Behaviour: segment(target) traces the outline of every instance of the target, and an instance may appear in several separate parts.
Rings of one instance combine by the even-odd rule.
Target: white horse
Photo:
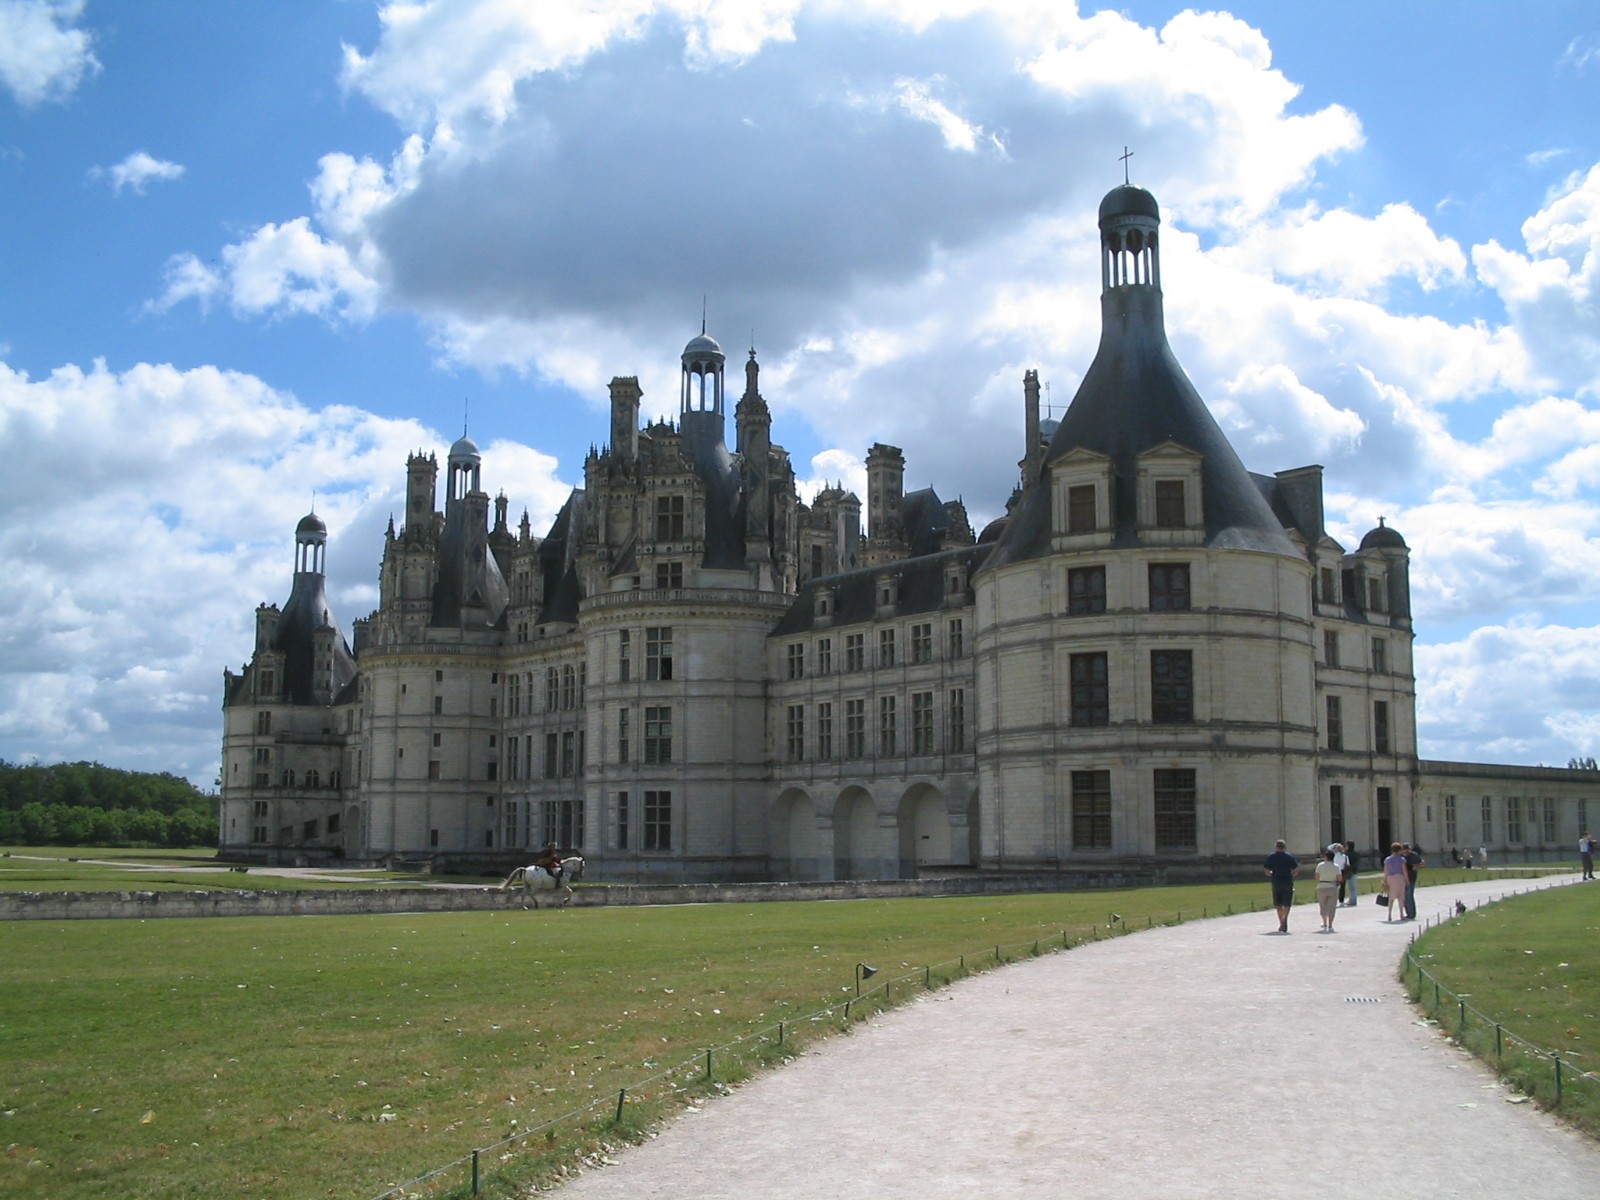
[[[499,887],[503,891],[516,887],[524,890],[524,908],[527,898],[531,898],[536,909],[540,906],[538,897],[540,892],[559,889],[563,893],[561,905],[569,904],[574,894],[569,881],[583,878],[584,860],[579,856],[571,856],[560,860],[561,871],[559,880],[542,866],[531,865],[514,869]]]

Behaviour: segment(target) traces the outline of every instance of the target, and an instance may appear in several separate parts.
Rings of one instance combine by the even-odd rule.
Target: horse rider
[[[546,843],[540,854],[536,858],[533,865],[545,869],[552,877],[559,887],[562,882],[562,862],[556,842],[552,841]]]

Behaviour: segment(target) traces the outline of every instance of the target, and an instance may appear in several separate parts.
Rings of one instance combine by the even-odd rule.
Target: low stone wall
[[[525,900],[520,893],[489,888],[435,887],[399,887],[382,889],[166,891],[160,892],[0,892],[0,920],[37,920],[342,915],[492,911],[521,908]],[[1012,894],[1151,886],[1159,881],[1154,870],[1095,874],[1003,875],[892,881],[578,886],[571,906],[589,907]],[[554,896],[545,892],[540,901],[550,906]]]

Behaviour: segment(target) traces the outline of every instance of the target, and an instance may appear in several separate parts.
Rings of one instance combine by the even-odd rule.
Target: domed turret
[[[451,464],[460,463],[481,463],[481,454],[475,442],[464,434],[450,448],[447,461]]]
[[[323,570],[323,558],[327,536],[327,526],[313,511],[301,519],[295,529],[296,553],[296,573],[309,572],[321,574]]]
[[[1378,526],[1366,534],[1360,542],[1359,550],[1384,549],[1408,550],[1408,546],[1403,537],[1394,528],[1386,526],[1384,518],[1380,517]]]

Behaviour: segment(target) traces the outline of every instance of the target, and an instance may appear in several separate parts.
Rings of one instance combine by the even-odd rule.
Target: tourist
[[[1331,847],[1324,851],[1323,858],[1315,867],[1316,895],[1324,933],[1334,933],[1334,920],[1339,902],[1339,892],[1342,870],[1337,861],[1343,854],[1336,854],[1335,849]]]
[[[1480,866],[1487,870],[1489,863],[1489,853],[1485,844],[1480,844],[1477,855]]]
[[[1347,906],[1355,907],[1357,903],[1359,864],[1359,858],[1355,844],[1353,840],[1345,842],[1345,855],[1347,860],[1345,893]]]
[[[1470,870],[1473,864],[1473,852],[1469,846],[1462,851],[1462,864],[1465,869]]]
[[[1386,895],[1387,905],[1386,921],[1394,922],[1397,906],[1404,919],[1404,900],[1407,881],[1407,866],[1401,843],[1397,842],[1391,844],[1391,853],[1383,861],[1383,890]]]
[[[1405,857],[1407,878],[1404,895],[1404,920],[1416,920],[1417,913],[1415,899],[1415,892],[1420,868],[1425,861],[1419,851],[1406,843],[1403,848]]]
[[[1594,876],[1594,864],[1595,840],[1589,833],[1584,833],[1580,839],[1579,844],[1583,880],[1592,880]]]
[[[1339,883],[1337,897],[1337,903],[1342,906],[1345,900],[1346,874],[1348,860],[1345,854],[1343,843],[1335,841],[1326,848],[1328,852],[1332,853],[1334,863],[1339,871]]]
[[[1264,873],[1271,881],[1272,901],[1279,920],[1279,927],[1277,932],[1287,934],[1289,911],[1293,904],[1293,881],[1299,870],[1298,860],[1287,852],[1285,840],[1280,839],[1275,842],[1275,851],[1264,861]]]

